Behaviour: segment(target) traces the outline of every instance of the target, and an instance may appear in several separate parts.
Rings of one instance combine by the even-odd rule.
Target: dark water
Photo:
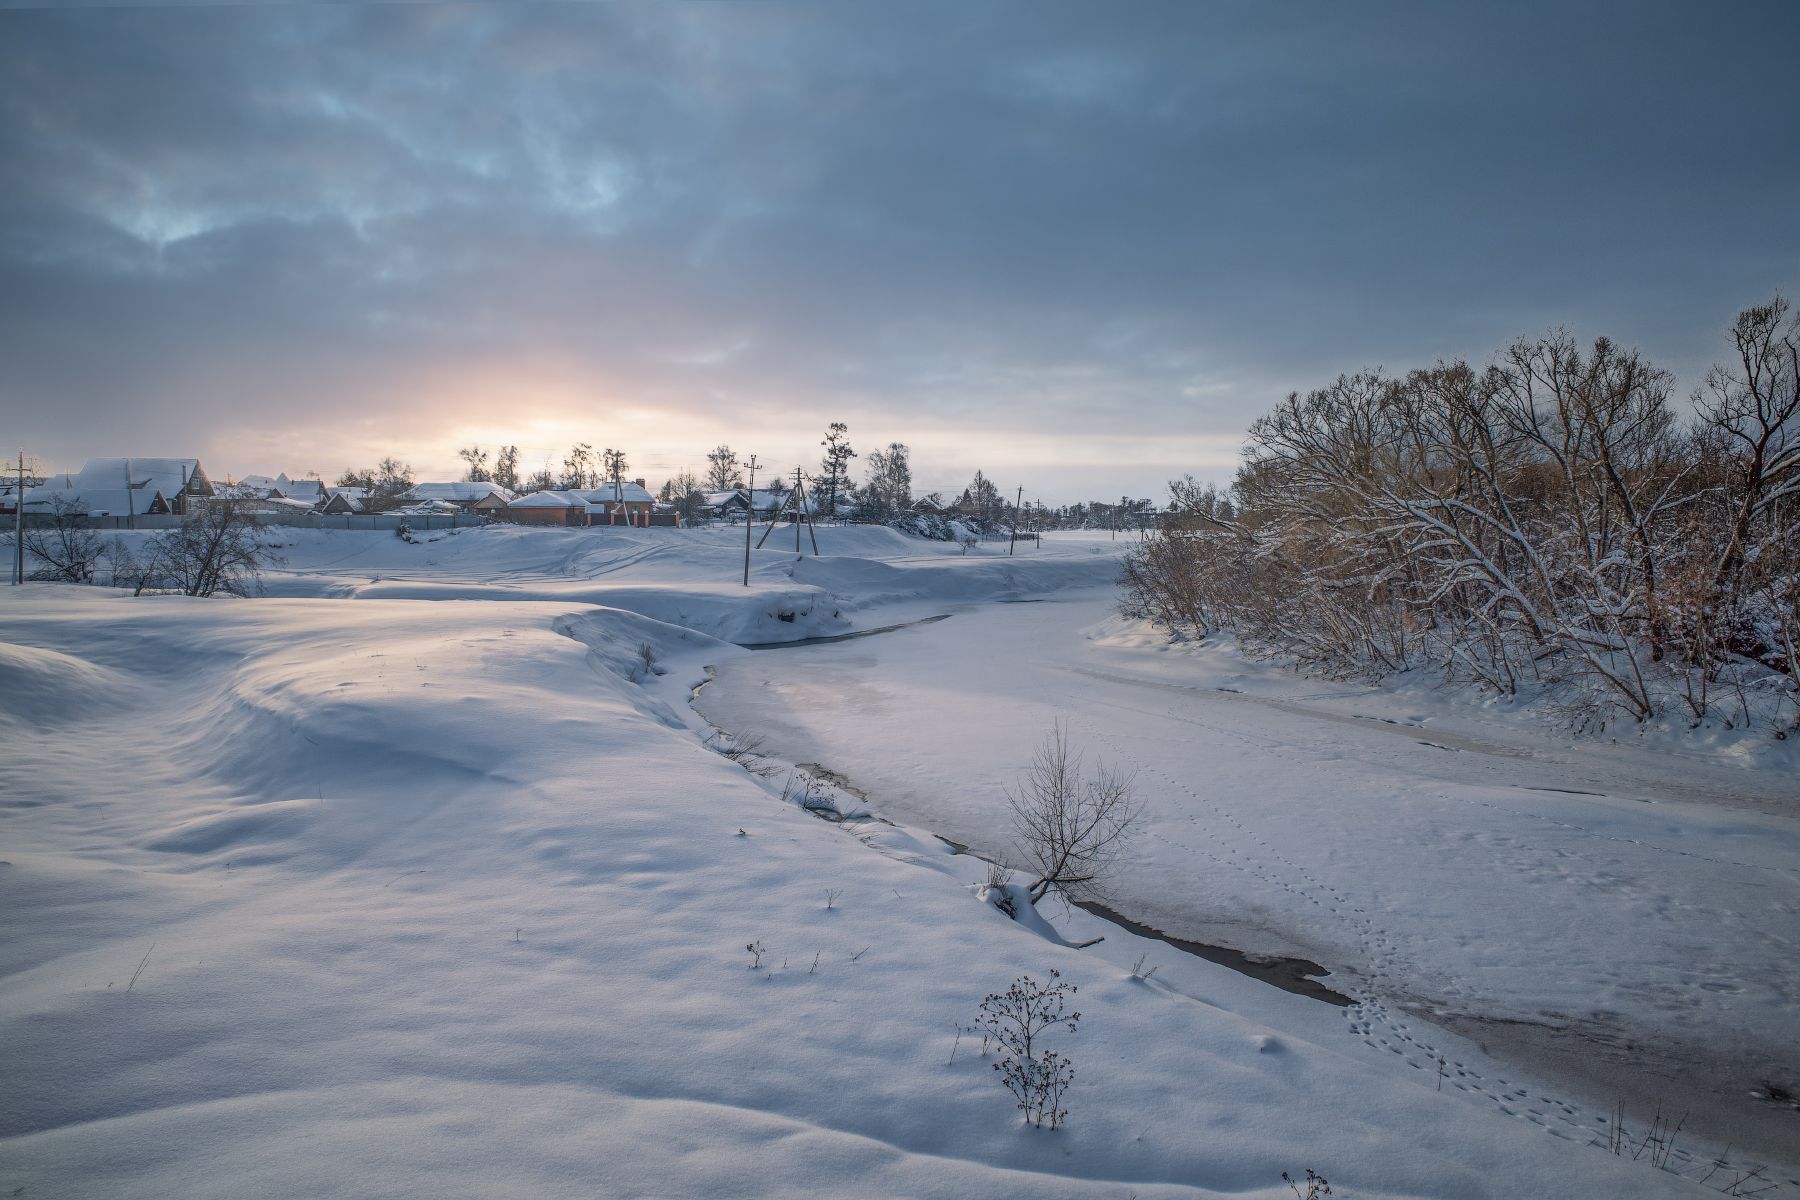
[[[752,650],[772,650],[842,642],[862,638],[941,621],[949,618],[952,614],[947,613],[881,627],[832,635],[823,635],[784,641],[757,643],[740,643],[741,648]]]
[[[1323,966],[1305,959],[1268,956],[1252,956],[1231,948],[1210,945],[1176,937],[1130,919],[1100,904],[1089,901],[1075,901],[1076,906],[1139,936],[1159,940],[1177,949],[1257,979],[1288,992],[1342,1007],[1352,1006],[1354,1001],[1328,987],[1316,977],[1329,974]]]

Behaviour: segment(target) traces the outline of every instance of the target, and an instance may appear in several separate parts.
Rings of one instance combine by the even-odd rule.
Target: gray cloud
[[[1360,365],[1479,355],[1557,322],[1633,342],[1695,381],[1734,309],[1800,279],[1800,240],[1790,215],[1800,169],[1784,131],[1800,101],[1786,54],[1800,21],[1790,4],[1734,6],[1728,20],[1693,7],[1135,5],[872,6],[399,5],[0,11],[0,427],[60,466],[89,453],[198,451],[218,470],[337,468],[391,445],[443,470],[458,439],[627,441],[645,463],[694,463],[718,435],[782,459],[810,453],[817,426],[841,416],[864,441],[913,441],[926,483],[950,485],[984,462],[1054,499],[1154,490],[1172,470],[1223,471],[1244,423],[1284,391]]]

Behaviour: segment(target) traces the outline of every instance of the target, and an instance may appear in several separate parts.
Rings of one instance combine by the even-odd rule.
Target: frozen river
[[[732,657],[697,702],[717,726],[762,737],[769,752],[792,763],[818,763],[848,778],[881,813],[1003,857],[1007,851],[1006,786],[1055,720],[1089,753],[1134,770],[1146,813],[1114,905],[1129,917],[1181,938],[1322,962],[1360,1003],[1344,1012],[1345,1035],[1436,1074],[1442,1057],[1445,1083],[1560,1135],[1583,1138],[1617,1100],[1646,1124],[1654,1108],[1689,1112],[1684,1139],[1734,1145],[1784,1164],[1790,1179],[1800,1162],[1800,954],[1800,785],[1784,772],[1742,768],[1700,755],[1568,736],[1446,696],[1332,685],[1248,663],[1226,650],[1166,646],[1112,617],[1112,593],[1100,589],[1041,602],[961,608],[948,619],[861,639]],[[1477,1065],[1463,1036],[1488,1052]],[[1536,1084],[1499,1077],[1495,1063]]]

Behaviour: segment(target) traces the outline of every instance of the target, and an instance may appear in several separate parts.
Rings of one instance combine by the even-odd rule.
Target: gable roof
[[[579,495],[557,491],[543,490],[511,500],[508,506],[512,508],[579,508],[586,510],[587,502]]]
[[[628,503],[654,503],[654,499],[647,489],[633,481],[620,481],[616,494],[614,485],[609,481],[595,488],[570,492],[592,503],[611,503],[617,501]]]
[[[49,511],[57,501],[86,511],[125,515],[151,512],[159,497],[165,510],[181,495],[212,495],[215,491],[196,458],[90,458],[79,472],[53,475],[38,487],[28,490],[23,501],[27,510]]]
[[[317,502],[325,497],[325,486],[321,480],[316,478],[291,479],[283,473],[273,481],[270,491],[273,496]]]
[[[497,495],[504,501],[511,502],[516,494],[493,482],[449,481],[445,482],[425,482],[416,484],[400,497],[407,501],[443,500],[463,503],[482,500],[490,495]]]

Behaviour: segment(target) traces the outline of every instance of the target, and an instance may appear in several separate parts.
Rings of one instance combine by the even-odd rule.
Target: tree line
[[[1564,331],[1514,343],[1483,369],[1457,359],[1395,376],[1366,370],[1285,400],[1253,424],[1235,481],[1225,490],[1184,479],[1171,484],[1173,519],[1129,555],[1122,578],[1124,609],[1196,637],[1227,629],[1248,648],[1289,657],[1331,675],[1378,678],[1413,669],[1506,695],[1547,688],[1569,699],[1581,719],[1601,722],[1618,713],[1642,722],[1668,713],[1735,726],[1770,723],[1781,736],[1800,727],[1800,321],[1782,298],[1744,310],[1730,327],[1731,359],[1709,371],[1684,408],[1673,401],[1674,378],[1640,354],[1601,337],[1585,347]]]

